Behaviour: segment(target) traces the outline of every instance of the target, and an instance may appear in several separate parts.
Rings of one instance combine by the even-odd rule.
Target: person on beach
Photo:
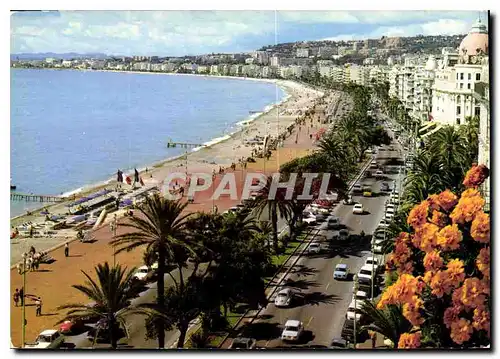
[[[35,300],[36,310],[36,316],[41,316],[42,314],[42,304],[41,297],[37,297],[36,302]]]
[[[139,182],[140,183],[139,173],[137,169],[135,167],[134,170],[134,180],[132,186],[134,188],[135,188],[135,184]]]
[[[16,307],[18,307],[19,299],[20,299],[19,290],[20,289],[16,288],[14,293],[13,296],[13,300],[15,304]]]
[[[121,185],[123,182],[123,172],[119,169],[118,168],[117,175],[117,187],[121,189]]]
[[[65,255],[65,257],[67,257],[69,256],[69,246],[67,242],[65,245],[64,251]]]

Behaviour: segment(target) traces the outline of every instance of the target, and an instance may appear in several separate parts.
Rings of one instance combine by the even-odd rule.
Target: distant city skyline
[[[266,45],[299,41],[376,39],[383,36],[454,35],[467,33],[480,14],[483,22],[487,24],[487,12],[470,11],[244,11],[86,11],[14,12],[11,16],[11,53],[42,53],[46,52],[61,53],[103,53],[111,55],[178,56],[212,53],[231,53],[252,51]]]

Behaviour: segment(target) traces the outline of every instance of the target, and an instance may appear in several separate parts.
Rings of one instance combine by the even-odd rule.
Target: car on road
[[[339,218],[334,216],[331,216],[327,218],[328,228],[331,229],[338,229],[340,226],[340,220]]]
[[[355,193],[360,193],[362,192],[362,188],[361,184],[356,183],[352,188],[352,192]]]
[[[330,344],[330,348],[335,349],[348,349],[348,343],[345,339],[339,338],[333,338]]]
[[[394,209],[392,208],[387,208],[385,212],[385,218],[387,221],[391,221],[393,219],[394,215]]]
[[[303,333],[304,329],[303,323],[301,321],[295,320],[287,320],[286,324],[285,322],[285,327],[281,335],[281,340],[286,341],[298,341]]]
[[[371,186],[367,185],[364,185],[362,188],[364,198],[365,197],[371,197],[373,195]]]
[[[384,241],[379,239],[376,239],[373,243],[373,253],[376,254],[383,254],[383,245]]]
[[[313,242],[311,243],[310,243],[307,249],[308,253],[315,254],[317,254],[321,252],[321,246],[319,242]]]
[[[309,212],[305,212],[308,214],[303,214],[303,218],[302,220],[303,222],[308,224],[309,225],[315,224],[316,222],[316,216]]]
[[[280,307],[285,307],[289,306],[292,302],[294,297],[294,293],[292,289],[288,288],[287,288],[280,290],[276,296],[274,302],[275,306]]]
[[[365,261],[365,266],[369,266],[373,268],[375,272],[376,273],[378,273],[380,271],[381,267],[379,267],[379,262],[377,258],[373,257],[368,257]]]
[[[381,170],[377,170],[375,173],[375,177],[378,178],[383,178],[385,175],[383,171]]]
[[[364,213],[364,209],[362,204],[360,203],[358,203],[354,205],[352,212],[354,214],[362,214]]]
[[[392,194],[391,194],[390,198],[390,202],[394,204],[397,204],[399,201],[399,195],[394,193]]]
[[[231,344],[228,349],[235,349],[242,350],[240,349],[247,350],[254,349],[256,345],[256,340],[251,338],[245,338],[241,337],[239,338],[235,338]]]
[[[385,182],[382,182],[380,185],[380,191],[383,192],[389,192],[390,190],[389,184]]]
[[[353,196],[349,195],[347,197],[343,199],[342,203],[345,205],[350,205],[354,204],[353,199],[352,201],[352,197]]]
[[[364,291],[359,290],[355,293],[354,297],[356,298],[357,302],[358,300],[361,301],[368,299],[368,293]]]
[[[309,204],[305,209],[307,211],[309,211],[315,215],[316,215],[319,213],[328,214],[329,212],[330,211],[326,208],[315,203],[311,203],[313,204]]]
[[[348,320],[352,320],[356,319],[357,322],[360,322],[363,318],[362,319],[363,316],[360,310],[362,305],[363,301],[359,301],[353,299],[349,305],[348,310],[347,308],[346,319]]]
[[[384,218],[382,219],[381,219],[378,225],[378,227],[383,228],[388,228],[390,226],[390,222]]]
[[[33,344],[26,344],[24,348],[35,349],[56,349],[61,347],[64,342],[65,338],[60,332],[56,330],[51,329],[49,330],[45,330],[40,333]]]
[[[334,279],[340,280],[344,280],[347,279],[349,272],[349,270],[347,264],[343,263],[341,263],[336,265],[333,275]]]
[[[376,161],[374,159],[370,164],[370,169],[377,169],[378,167],[378,165]]]
[[[322,212],[319,212],[315,214],[316,223],[320,222],[324,222],[327,218],[328,216],[327,214]]]
[[[150,272],[149,268],[148,267],[144,265],[144,266],[139,267],[133,275],[133,278],[137,280],[144,281],[147,279]]]
[[[376,284],[377,279],[375,271],[372,272],[372,266],[370,265],[363,265],[358,273],[358,280],[359,284],[364,285],[371,285],[372,275],[373,272],[373,277]]]
[[[59,331],[60,333],[66,335],[70,335],[75,334],[82,331],[83,330],[85,325],[83,321],[81,320],[67,320],[60,324]]]

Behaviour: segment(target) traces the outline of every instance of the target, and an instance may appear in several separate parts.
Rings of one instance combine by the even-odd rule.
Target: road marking
[[[313,319],[312,315],[308,322],[306,326],[309,326],[311,322]]]
[[[330,283],[330,281],[327,285],[325,290],[328,290]]]

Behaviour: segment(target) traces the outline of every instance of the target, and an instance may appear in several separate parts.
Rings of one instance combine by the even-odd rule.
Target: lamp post
[[[113,240],[116,239],[117,221],[117,216],[115,212],[112,222],[110,224],[110,228],[113,234]],[[113,264],[115,267],[116,263],[116,257],[115,246],[113,246]]]
[[[374,262],[375,258],[374,249],[374,243],[372,240],[372,247],[371,245],[372,255],[372,270],[371,287],[371,297],[372,301],[374,297],[374,277],[375,279],[374,270]],[[385,238],[385,228],[384,230],[384,240]]]
[[[26,274],[28,271],[26,265],[26,261],[27,259],[25,255],[23,255],[23,263],[22,270],[19,274],[23,276],[22,299],[21,297],[22,303],[22,343],[21,347],[24,348],[25,346],[26,324],[26,313],[25,309],[26,303],[26,295],[25,297],[26,289]]]
[[[353,326],[354,326],[353,340],[354,344],[354,349],[356,349],[357,335],[356,327],[357,317],[357,300],[356,296],[358,289],[358,277],[355,273],[354,278],[354,322]]]

